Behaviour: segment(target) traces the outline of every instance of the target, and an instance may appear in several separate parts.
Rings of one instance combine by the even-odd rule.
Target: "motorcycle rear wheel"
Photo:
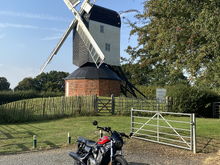
[[[114,165],[128,165],[128,162],[121,156],[116,156],[114,161]]]

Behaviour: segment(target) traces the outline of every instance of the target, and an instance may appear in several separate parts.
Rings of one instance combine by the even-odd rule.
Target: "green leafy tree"
[[[36,90],[36,88],[35,84],[36,84],[34,79],[32,78],[25,78],[20,82],[19,83],[15,88],[14,90]]]
[[[26,78],[19,82],[18,86],[15,87],[15,90],[34,90],[42,92],[64,92],[65,88],[65,84],[64,79],[65,78],[69,75],[67,72],[65,72],[52,71],[48,73],[42,73],[36,77],[34,78]]]
[[[129,80],[135,85],[152,85],[161,86],[177,84],[188,84],[187,78],[184,76],[182,72],[174,72],[171,74],[170,74],[168,69],[167,69],[162,65],[159,67],[153,69],[148,66],[143,66],[137,63],[135,64],[128,63],[121,66],[126,75]]]
[[[5,77],[0,77],[0,91],[6,90],[10,90],[10,87],[9,89],[10,85],[10,84]]]
[[[136,17],[140,24],[130,23],[132,27],[131,35],[136,34],[138,37],[138,45],[135,47],[128,47],[127,51],[131,56],[134,61],[134,59],[143,66],[151,67],[152,72],[165,70],[166,76],[175,79],[175,76],[182,77],[183,73],[187,74],[190,81],[197,84],[201,81],[202,83],[212,87],[219,87],[220,77],[219,73],[220,61],[219,54],[220,56],[220,1],[218,0],[146,0],[144,4],[144,9],[143,13],[137,14]],[[209,83],[213,77],[215,77],[215,83]]]
[[[64,72],[52,71],[48,73],[43,73],[39,75],[34,79],[35,81],[35,86],[36,90],[50,92],[64,92],[65,88],[65,84],[64,79],[65,78],[68,76],[68,73]]]
[[[149,84],[148,73],[148,68],[146,67],[142,68],[139,64],[126,63],[128,64],[124,64],[123,63],[122,68],[126,76],[130,81],[132,84],[137,85],[145,85]]]

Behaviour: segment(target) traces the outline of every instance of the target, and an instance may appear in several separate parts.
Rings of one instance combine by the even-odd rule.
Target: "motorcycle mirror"
[[[95,121],[93,121],[93,125],[95,126],[99,124],[98,123],[95,119]]]
[[[133,132],[132,131],[129,135],[129,137],[133,136]]]

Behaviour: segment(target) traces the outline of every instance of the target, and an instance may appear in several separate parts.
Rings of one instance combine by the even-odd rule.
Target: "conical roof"
[[[65,80],[82,79],[99,79],[116,80],[121,80],[117,74],[109,68],[107,64],[102,64],[98,69],[94,63],[87,63],[85,64],[76,70],[67,77],[66,76]]]

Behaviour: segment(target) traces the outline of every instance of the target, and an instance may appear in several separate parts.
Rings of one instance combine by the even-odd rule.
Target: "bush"
[[[161,87],[153,86],[148,86],[140,85],[142,86],[137,86],[137,87],[147,98],[151,99],[155,99],[156,97],[156,89]]]
[[[197,115],[195,116],[204,117],[212,117],[212,103],[218,100],[219,98],[219,96],[217,94],[210,90],[206,89],[200,89],[198,88],[180,84],[180,85],[173,86],[171,87],[167,87],[168,91],[167,95],[173,99],[171,99],[172,101],[171,106],[169,110],[173,111],[174,112],[190,113],[194,113]]]
[[[29,91],[1,91],[0,94],[0,105],[3,104],[15,101],[34,98],[47,97],[51,97],[62,96],[65,94],[61,92],[45,92]]]

